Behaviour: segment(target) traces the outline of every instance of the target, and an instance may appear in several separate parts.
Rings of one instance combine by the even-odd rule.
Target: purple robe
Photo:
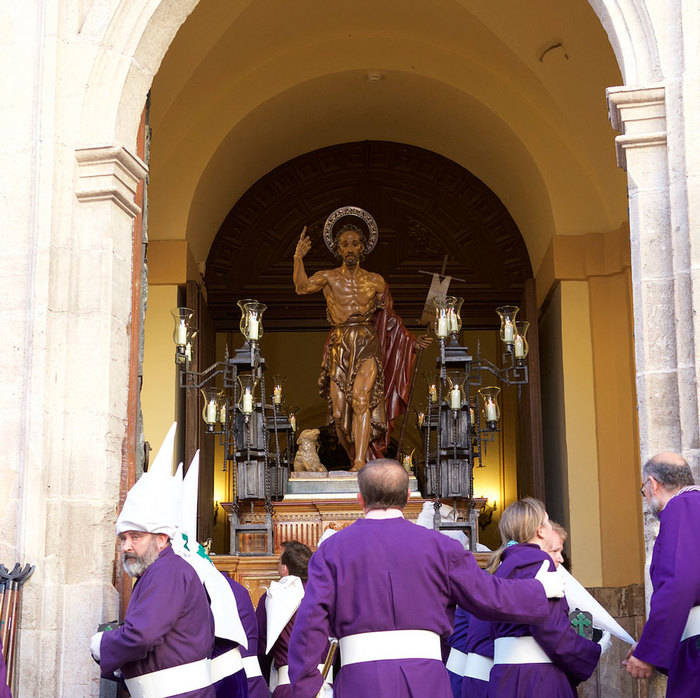
[[[698,545],[700,528],[700,491],[689,491],[673,497],[659,513],[660,531],[654,545],[650,573],[653,589],[649,615],[638,644],[634,652],[634,656],[653,665],[668,675],[667,696],[671,698],[696,698],[700,692],[700,636],[689,637],[681,643],[681,637],[691,608],[700,604],[700,550]]]
[[[471,616],[458,605],[455,611],[453,631],[448,640],[449,647],[458,650],[463,653],[467,654],[466,639]],[[448,674],[454,698],[461,698],[462,694],[462,676],[448,670]]]
[[[385,520],[360,519],[325,541],[311,558],[306,593],[297,614],[290,647],[289,664],[295,698],[313,698],[321,687],[321,677],[316,665],[324,662],[328,636],[341,638],[358,633],[406,629],[429,630],[442,637],[450,634],[456,603],[469,612],[496,619],[514,618],[521,622],[536,622],[547,617],[549,607],[542,586],[535,580],[515,582],[495,578],[480,569],[473,555],[447,536],[398,518]],[[444,663],[433,659],[395,659],[350,664],[343,666],[333,684],[336,698],[365,698],[370,695],[397,698],[451,698],[452,694]]]
[[[11,693],[9,688],[7,684],[6,673],[6,668],[2,653],[2,644],[0,641],[0,698],[11,698]]]
[[[295,622],[296,613],[289,620],[272,647],[269,654],[265,657],[265,651],[267,643],[267,615],[265,607],[266,593],[260,598],[256,612],[258,621],[259,643],[258,655],[263,669],[263,673],[269,681],[270,673],[273,661],[277,668],[288,665],[288,657],[293,627]],[[292,698],[292,688],[290,684],[276,686],[272,694],[273,698]]]
[[[493,624],[493,638],[532,636],[551,660],[551,664],[494,664],[490,674],[488,696],[502,698],[529,698],[536,695],[552,698],[575,698],[576,692],[574,686],[589,677],[594,671],[600,656],[600,645],[580,636],[571,626],[568,615],[569,609],[565,599],[553,599],[548,601],[549,611],[545,619],[536,623],[516,624],[499,622]],[[500,578],[521,579],[533,578],[544,560],[550,562],[550,572],[555,569],[549,555],[533,544],[517,544],[504,549],[501,565],[493,575]]]
[[[477,654],[492,659],[494,652],[493,647],[492,622],[473,617],[471,620],[467,633],[466,644],[466,652]],[[488,690],[488,681],[484,681],[470,677],[464,677],[462,683],[462,692],[460,698],[486,698]]]
[[[123,625],[102,635],[100,649],[100,666],[104,677],[111,678],[118,668],[126,679],[211,657],[214,644],[214,622],[205,590],[194,569],[167,546],[146,570],[135,584],[127,610]],[[177,694],[178,698],[215,698],[213,685],[198,690]]]

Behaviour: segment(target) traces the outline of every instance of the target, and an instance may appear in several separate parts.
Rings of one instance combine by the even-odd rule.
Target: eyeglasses
[[[644,498],[646,495],[645,488],[647,484],[650,480],[650,478],[647,478],[643,483],[640,489],[640,493]]]

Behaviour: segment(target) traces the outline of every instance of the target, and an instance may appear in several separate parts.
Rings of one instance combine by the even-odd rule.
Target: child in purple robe
[[[660,523],[659,535],[655,541],[650,569],[650,575],[653,587],[649,615],[638,644],[632,649],[626,663],[628,672],[638,679],[650,676],[653,667],[668,675],[667,698],[697,698],[700,692],[700,549],[697,542],[700,529],[700,487],[695,486],[689,466],[681,456],[671,453],[661,453],[646,462],[643,470],[644,482],[642,490],[650,509],[657,513]]]
[[[487,696],[496,698],[529,698],[535,694],[549,698],[576,698],[575,686],[593,673],[601,654],[601,645],[578,635],[570,625],[568,604],[565,599],[549,600],[550,611],[544,620],[526,624],[496,622],[492,626],[494,641],[494,664],[490,673]],[[527,498],[510,505],[503,513],[499,526],[504,543],[494,555],[489,566],[496,577],[506,579],[530,579],[541,566],[543,560],[549,561],[553,570],[555,565],[545,549],[551,546],[552,527],[543,504],[536,499]]]
[[[366,516],[326,540],[311,558],[306,593],[298,611],[290,643],[289,664],[295,698],[313,698],[322,686],[317,666],[323,659],[329,636],[340,638],[341,669],[334,683],[335,698],[365,698],[369,696],[389,696],[396,698],[451,698],[452,692],[441,654],[440,638],[451,632],[454,609],[457,604],[470,613],[493,619],[512,619],[527,623],[541,621],[550,613],[543,587],[536,580],[511,581],[494,578],[480,569],[473,556],[454,540],[406,521],[401,513],[408,497],[408,476],[402,466],[394,461],[381,460],[368,463],[359,473],[360,503]],[[564,589],[549,591],[560,596]]]

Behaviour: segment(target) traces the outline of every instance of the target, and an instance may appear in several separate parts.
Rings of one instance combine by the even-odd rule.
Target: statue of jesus
[[[380,275],[363,269],[360,265],[361,260],[375,246],[378,235],[375,221],[366,211],[353,207],[342,207],[329,216],[324,229],[324,240],[330,251],[343,261],[338,268],[319,271],[308,278],[302,261],[312,245],[304,226],[294,254],[293,280],[297,294],[308,294],[323,290],[327,305],[327,315],[332,327],[324,349],[319,385],[321,396],[329,401],[330,415],[340,442],[350,458],[352,471],[362,469],[368,457],[380,457],[388,444],[391,422],[405,410],[412,377],[416,346],[425,347],[432,341],[428,337],[413,338],[395,313],[386,282]],[[368,225],[369,236],[358,226],[345,221],[351,216],[359,218]],[[340,220],[337,231],[333,231],[333,224]]]

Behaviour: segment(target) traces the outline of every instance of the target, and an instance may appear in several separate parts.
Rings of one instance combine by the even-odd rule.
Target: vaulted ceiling
[[[418,147],[383,141],[365,141],[327,147],[295,158],[278,167],[254,184],[228,213],[215,238],[206,264],[207,301],[218,331],[236,329],[240,315],[235,301],[251,296],[269,305],[264,320],[267,329],[313,329],[327,326],[323,295],[296,296],[292,282],[292,255],[302,227],[306,225],[314,245],[305,260],[308,273],[338,265],[324,245],[321,234],[326,217],[339,206],[354,205],[369,210],[379,225],[379,242],[363,266],[384,276],[391,288],[397,310],[408,325],[417,326],[431,279],[420,271],[439,272],[447,255],[446,273],[461,280],[453,280],[449,292],[465,298],[463,317],[467,327],[496,327],[494,308],[501,304],[519,301],[524,280],[532,276],[527,250],[517,226],[501,201],[484,183],[453,161]]]

